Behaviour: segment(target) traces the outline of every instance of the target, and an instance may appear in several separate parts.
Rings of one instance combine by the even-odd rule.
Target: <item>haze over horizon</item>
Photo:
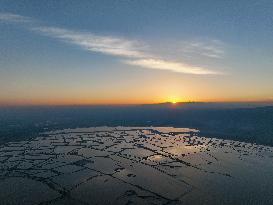
[[[79,2],[71,1],[46,1],[42,3],[35,1],[14,1],[0,0],[0,105],[78,105],[101,104],[148,104],[168,102],[186,102],[190,101],[205,102],[273,102],[273,39],[273,30],[272,19],[273,3],[265,0],[259,1],[207,1],[196,3],[189,1],[112,1],[83,1]]]
[[[108,106],[145,106],[145,105],[152,106],[159,106],[157,105],[167,106],[173,108],[177,108],[181,107],[188,108],[190,106],[194,108],[201,108],[209,106],[209,108],[217,108],[221,107],[226,108],[232,107],[230,108],[245,108],[269,106],[273,106],[273,101],[186,101],[182,102],[178,101],[165,101],[167,102],[141,103],[96,103],[98,104],[90,103],[83,104],[83,103],[78,104],[76,103],[69,103],[65,104],[65,103],[60,104],[52,103],[53,104],[46,103],[34,104],[36,103],[28,104],[0,104],[0,108],[26,107],[70,107],[68,106],[74,107],[72,106],[81,107],[85,107]]]

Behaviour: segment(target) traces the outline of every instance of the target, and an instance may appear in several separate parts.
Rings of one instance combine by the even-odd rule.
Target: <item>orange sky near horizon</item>
[[[0,87],[0,105],[72,105],[107,104],[148,104],[168,102],[187,102],[191,101],[204,102],[238,102],[273,101],[273,93],[271,88],[267,83],[261,84],[250,79],[238,80],[232,76],[228,75],[224,76],[187,76],[169,72],[161,72],[145,71],[145,76],[142,70],[137,70],[129,71],[124,68],[123,72],[124,78],[116,80],[115,76],[107,76],[98,82],[91,81],[87,71],[84,77],[65,73],[56,76],[48,75],[33,77],[20,75],[25,79],[16,81],[17,84],[3,81],[3,86]],[[258,85],[249,89],[249,83]],[[28,80],[30,77],[32,81]]]

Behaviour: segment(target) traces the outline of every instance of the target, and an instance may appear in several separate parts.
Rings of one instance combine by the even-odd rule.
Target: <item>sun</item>
[[[167,97],[165,102],[168,102],[172,104],[172,105],[179,104],[177,103],[181,102],[181,98],[176,96],[170,96],[172,97]]]

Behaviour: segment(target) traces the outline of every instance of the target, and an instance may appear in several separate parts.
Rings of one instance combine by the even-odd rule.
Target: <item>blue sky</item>
[[[61,104],[134,103],[159,102],[173,100],[228,101],[273,100],[273,38],[273,1],[128,1],[6,1],[0,0],[0,104]]]

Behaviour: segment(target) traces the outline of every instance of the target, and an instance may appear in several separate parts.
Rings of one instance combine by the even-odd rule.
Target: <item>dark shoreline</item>
[[[199,108],[201,107],[186,109],[178,105],[175,107],[169,104],[162,104],[164,105],[112,106],[44,106],[7,108],[0,108],[0,144],[10,141],[15,141],[27,139],[34,137],[45,131],[56,130],[70,128],[100,126],[161,126],[184,127],[194,128],[200,130],[200,136],[203,136],[234,140],[265,145],[273,146],[273,106],[258,107],[252,108]]]

